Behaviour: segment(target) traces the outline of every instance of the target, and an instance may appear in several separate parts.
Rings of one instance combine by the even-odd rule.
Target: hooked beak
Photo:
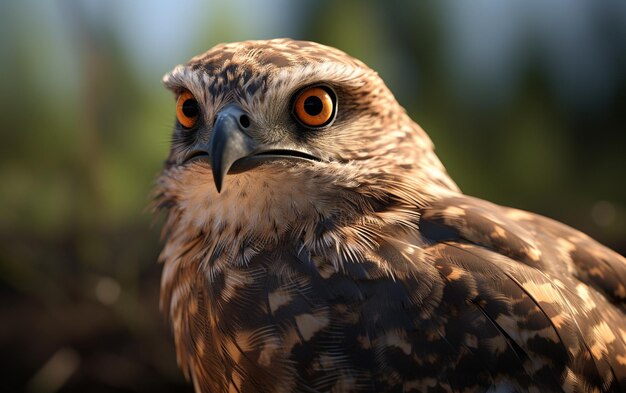
[[[322,160],[305,151],[289,149],[275,145],[264,145],[254,140],[249,133],[252,127],[246,113],[238,105],[228,105],[217,116],[209,143],[198,143],[186,158],[185,162],[196,159],[205,159],[210,162],[214,181],[217,191],[221,193],[224,177],[229,173],[241,173],[256,167],[272,159],[295,159],[320,162]]]

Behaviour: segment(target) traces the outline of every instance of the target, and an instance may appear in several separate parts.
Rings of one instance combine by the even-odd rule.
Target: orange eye
[[[194,97],[189,91],[185,90],[180,95],[177,100],[176,109],[177,118],[183,127],[188,128],[192,128],[197,122],[200,112],[198,103]]]
[[[318,86],[306,89],[299,94],[295,101],[293,111],[298,120],[306,126],[315,127],[319,127],[328,124],[332,119],[335,112],[333,97],[331,96],[332,92],[328,89]]]

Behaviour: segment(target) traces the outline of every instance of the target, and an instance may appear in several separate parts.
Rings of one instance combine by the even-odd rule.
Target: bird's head
[[[219,45],[179,66],[164,77],[164,83],[176,96],[176,119],[170,154],[159,182],[158,201],[179,211],[178,220],[205,232],[220,233],[241,233],[252,227],[256,233],[248,237],[276,237],[288,230],[302,230],[332,219],[345,222],[386,210],[388,206],[416,205],[434,195],[437,188],[456,189],[434,153],[430,139],[407,115],[377,74],[361,62],[336,49],[311,42],[278,39],[267,41],[252,41]]]

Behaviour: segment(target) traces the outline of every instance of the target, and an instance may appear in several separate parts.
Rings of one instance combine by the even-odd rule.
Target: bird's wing
[[[420,232],[433,242],[425,251],[445,278],[447,285],[477,285],[476,296],[465,296],[474,307],[478,307],[515,349],[522,362],[527,374],[536,379],[543,379],[550,374],[567,387],[587,388],[592,385],[607,391],[623,391],[626,386],[626,318],[625,311],[626,260],[578,231],[543,217],[513,209],[505,208],[469,197],[457,197],[439,201],[421,211]]]

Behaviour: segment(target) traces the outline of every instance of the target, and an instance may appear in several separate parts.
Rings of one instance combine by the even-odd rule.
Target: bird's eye
[[[200,113],[198,102],[190,92],[185,90],[178,96],[176,108],[177,118],[183,127],[188,128],[192,128],[197,122]]]
[[[334,94],[330,89],[323,86],[315,86],[306,89],[299,93],[294,103],[293,113],[300,122],[306,126],[311,127],[320,127],[329,124],[333,119],[335,112],[335,98]]]

